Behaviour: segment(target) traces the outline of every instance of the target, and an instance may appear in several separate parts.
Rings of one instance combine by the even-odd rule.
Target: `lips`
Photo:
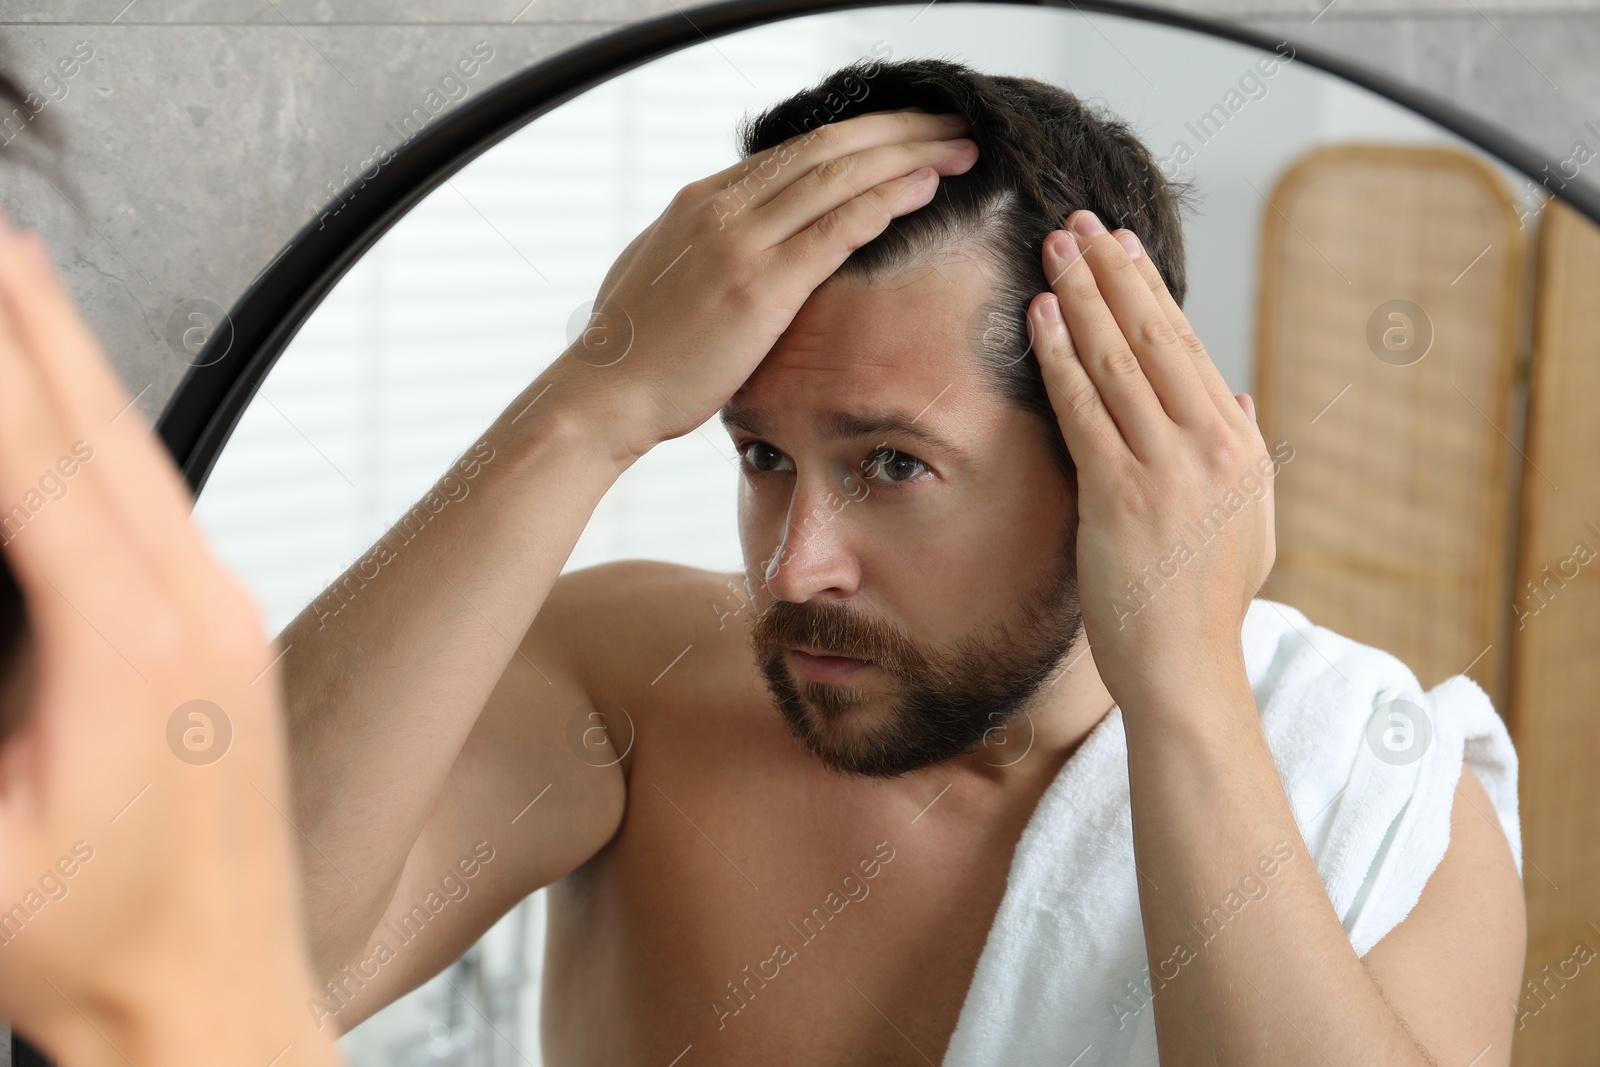
[[[810,656],[826,659],[839,659],[862,663],[869,663],[873,661],[862,657],[850,656],[834,652],[817,649],[813,646],[797,645],[790,646],[792,650],[802,652]]]
[[[786,653],[790,667],[800,678],[813,682],[839,685],[846,684],[859,673],[872,669],[876,666],[869,661],[859,658],[812,652],[809,646],[791,646]]]

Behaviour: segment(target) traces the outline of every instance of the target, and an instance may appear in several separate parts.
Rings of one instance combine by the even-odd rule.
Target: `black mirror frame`
[[[197,496],[243,412],[293,337],[347,270],[405,213],[474,158],[549,110],[636,66],[702,41],[797,16],[891,5],[870,0],[726,0],[626,26],[557,54],[496,85],[407,143],[334,214],[309,221],[255,278],[229,311],[225,329],[215,329],[158,419],[156,430]],[[1378,94],[1460,136],[1536,182],[1556,164],[1510,133],[1452,104],[1336,56],[1229,23],[1124,0],[964,0],[1024,7],[1047,7],[1114,15],[1173,27],[1271,52],[1282,42],[1293,46],[1296,60]],[[1600,189],[1572,180],[1551,189],[1548,175],[1541,181],[1549,193],[1600,225]],[[21,1065],[49,1063],[20,1037],[12,1034],[12,1063]]]

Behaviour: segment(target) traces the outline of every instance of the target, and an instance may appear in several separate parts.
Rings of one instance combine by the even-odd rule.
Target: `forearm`
[[[1243,1066],[1375,1062],[1405,1067],[1431,1062],[1408,1036],[1357,958],[1305,846],[1267,746],[1238,648],[1228,645],[1219,656],[1228,665],[1190,675],[1198,684],[1152,689],[1123,706],[1127,737],[1135,856],[1158,1040],[1163,1066],[1221,1062]]]
[[[301,831],[307,921],[314,960],[332,959],[361,946],[383,912],[412,844],[432,809],[461,746],[568,558],[598,502],[629,461],[608,435],[624,416],[593,388],[594,382],[559,360],[514,400],[467,454],[477,465],[453,471],[284,631],[281,637],[297,826]]]

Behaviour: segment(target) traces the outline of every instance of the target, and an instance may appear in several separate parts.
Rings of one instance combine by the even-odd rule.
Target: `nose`
[[[819,471],[798,473],[796,477],[783,532],[766,566],[765,581],[773,596],[796,604],[817,597],[842,599],[853,595],[859,584],[859,560],[850,546],[850,508],[857,505],[854,498],[833,484]]]

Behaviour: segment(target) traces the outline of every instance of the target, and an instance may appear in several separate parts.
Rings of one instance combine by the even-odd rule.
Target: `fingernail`
[[[1105,228],[1095,214],[1091,211],[1082,211],[1075,217],[1074,226],[1078,233],[1086,236],[1100,234],[1106,232]]]
[[[1053,252],[1062,263],[1069,263],[1079,256],[1080,250],[1074,234],[1068,230],[1060,230],[1053,233],[1051,237],[1051,247]]]
[[[959,126],[964,124],[966,120],[960,113],[941,113],[937,116],[947,124],[953,126]]]
[[[1136,236],[1129,230],[1122,229],[1114,232],[1115,237],[1128,253],[1130,259],[1136,259],[1144,254],[1141,244]]]

